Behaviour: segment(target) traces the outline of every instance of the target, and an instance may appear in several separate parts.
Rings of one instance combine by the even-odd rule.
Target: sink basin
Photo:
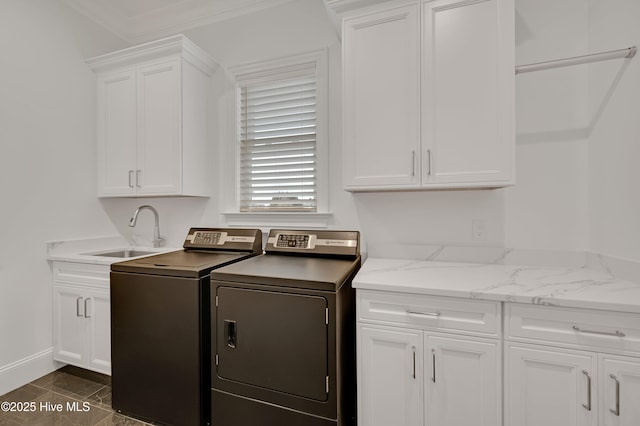
[[[109,257],[124,258],[128,258],[141,256],[148,255],[157,254],[157,252],[151,251],[147,251],[131,249],[119,249],[121,250],[110,251],[106,252],[92,253],[88,255],[94,256]]]

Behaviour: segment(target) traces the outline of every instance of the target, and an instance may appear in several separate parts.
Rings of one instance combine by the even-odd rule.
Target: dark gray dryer
[[[119,412],[163,424],[200,426],[210,423],[210,272],[216,268],[235,263],[262,253],[262,232],[257,229],[228,229],[192,228],[185,241],[183,250],[111,264],[111,336],[112,358],[112,407]]]
[[[309,231],[271,230],[264,255],[212,271],[212,425],[219,426],[249,425],[253,426],[298,425],[312,426],[355,425],[356,398],[355,333],[355,293],[350,283],[360,266],[359,233],[354,231]]]

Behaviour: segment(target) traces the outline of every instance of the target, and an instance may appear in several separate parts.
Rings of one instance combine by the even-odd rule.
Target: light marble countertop
[[[533,304],[609,310],[640,313],[640,283],[618,279],[606,272],[584,268],[569,268],[470,263],[374,258],[368,258],[352,283],[354,288],[408,293]]]
[[[47,259],[51,261],[62,261],[95,264],[98,265],[109,265],[113,263],[146,256],[140,256],[123,258],[123,257],[102,256],[98,254],[124,249],[148,252],[156,254],[179,250],[183,248],[169,247],[141,247],[133,246],[122,237],[114,236],[116,237],[102,237],[63,241],[53,241],[47,243]]]

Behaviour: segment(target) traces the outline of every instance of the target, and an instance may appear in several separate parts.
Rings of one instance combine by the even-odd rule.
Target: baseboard
[[[0,366],[0,395],[3,395],[26,384],[55,370],[65,365],[53,360],[53,348],[49,348],[45,350],[4,366]]]

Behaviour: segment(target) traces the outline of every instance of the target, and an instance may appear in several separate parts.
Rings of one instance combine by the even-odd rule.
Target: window
[[[316,152],[316,85],[315,68],[310,67],[299,70],[295,75],[274,76],[270,81],[243,85],[240,88],[240,211],[317,211],[316,184],[317,171]]]
[[[290,217],[311,216],[318,220],[318,214],[327,215],[327,173],[326,106],[327,92],[326,51],[321,51],[278,60],[231,68],[236,84],[236,166],[235,171],[237,180],[236,205],[240,214],[286,214]],[[226,213],[227,219],[237,223],[233,213]]]

